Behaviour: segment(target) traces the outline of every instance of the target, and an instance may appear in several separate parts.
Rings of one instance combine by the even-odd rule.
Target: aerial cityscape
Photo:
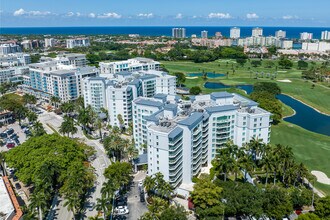
[[[278,1],[270,2],[240,0],[229,2],[206,0],[202,2],[185,0],[179,1],[105,2],[101,0],[76,2],[60,0],[41,4],[37,0],[11,2],[5,0],[1,3],[0,18],[0,220],[38,219],[43,220],[101,219],[122,220],[216,220],[221,219],[296,220],[330,220],[330,1],[317,0],[311,9],[307,0]]]

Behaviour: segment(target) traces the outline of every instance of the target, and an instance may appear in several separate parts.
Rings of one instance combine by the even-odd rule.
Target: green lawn
[[[293,124],[283,121],[281,123],[275,126],[272,126],[271,139],[271,144],[278,144],[289,145],[293,150],[295,156],[297,160],[303,162],[307,166],[310,171],[314,170],[318,170],[324,172],[330,177],[330,136],[323,135],[311,132]],[[318,184],[315,185],[321,190],[330,195],[330,185]]]
[[[169,71],[170,73],[179,72],[189,73],[208,72],[225,73],[229,72],[228,77],[221,77],[213,79],[210,78],[205,81],[200,77],[197,79],[187,79],[185,83],[186,87],[191,87],[197,85],[201,87],[204,93],[209,93],[213,91],[218,91],[220,90],[205,89],[204,85],[206,81],[217,82],[221,82],[228,85],[245,84],[253,84],[259,81],[270,81],[277,82],[281,88],[282,92],[290,95],[312,106],[325,113],[330,114],[330,87],[318,84],[312,89],[312,82],[308,82],[301,79],[301,70],[296,69],[296,62],[294,65],[293,69],[287,70],[278,70],[278,74],[276,80],[287,79],[291,80],[291,83],[285,82],[279,82],[266,77],[255,79],[255,72],[259,72],[272,73],[276,71],[275,68],[268,69],[261,66],[261,67],[254,68],[248,63],[243,67],[239,66],[232,60],[217,60],[217,61],[206,63],[195,63],[188,61],[166,61],[162,62]],[[235,73],[232,72],[232,66],[234,65]]]

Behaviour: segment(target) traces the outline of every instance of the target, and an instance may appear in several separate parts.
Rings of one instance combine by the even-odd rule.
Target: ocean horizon
[[[200,37],[201,31],[206,30],[209,37],[214,36],[216,32],[221,32],[223,36],[229,36],[231,26],[82,26],[78,27],[0,27],[0,34],[25,35],[119,35],[138,34],[142,36],[172,36],[172,27],[181,27],[186,28],[186,36],[190,37],[193,33]],[[263,28],[264,31],[263,36],[274,36],[276,30],[283,30],[287,32],[287,38],[299,38],[301,32],[308,32],[313,33],[313,38],[318,40],[321,36],[321,31],[330,30],[330,27],[291,27],[269,26],[257,26]],[[241,37],[246,37],[251,36],[252,30],[255,26],[236,26],[241,28]]]

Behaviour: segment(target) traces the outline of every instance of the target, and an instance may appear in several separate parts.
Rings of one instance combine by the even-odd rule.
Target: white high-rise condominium
[[[12,44],[0,44],[0,55],[8,55],[6,54],[21,52],[22,50],[20,46],[16,44],[10,43]]]
[[[275,37],[277,38],[281,38],[279,39],[283,38],[286,38],[286,31],[280,30],[279,30],[275,32]]]
[[[321,40],[330,40],[330,31],[322,31],[321,34]]]
[[[202,31],[201,32],[201,38],[208,38],[208,31],[204,30]]]
[[[44,45],[45,48],[50,47],[54,47],[55,45],[55,39],[53,38],[45,38],[45,47]]]
[[[172,37],[175,38],[186,38],[186,29],[184,28],[172,28]]]
[[[90,42],[89,38],[78,38],[74,39],[68,39],[66,40],[66,44],[67,48],[81,47],[85,47],[90,46]]]
[[[230,29],[230,38],[235,39],[240,38],[240,28],[236,27],[234,27]]]
[[[101,74],[109,74],[109,78],[113,76],[117,73],[125,71],[129,71],[131,72],[138,71],[159,70],[160,68],[160,63],[151,59],[139,57],[135,57],[137,58],[129,59],[124,61],[108,62],[101,62],[99,63],[100,69]]]
[[[236,94],[232,94],[225,92],[216,92],[206,95],[191,96],[189,101],[185,101],[176,96],[166,95],[162,97],[146,98],[138,98],[133,101],[133,128],[135,144],[138,149],[145,149],[145,145],[147,146],[148,162],[148,175],[152,175],[158,172],[164,173],[164,179],[170,183],[175,188],[183,184],[192,184],[192,178],[200,173],[203,166],[209,166],[217,153],[217,149],[224,147],[227,141],[231,140],[240,147],[251,140],[253,138],[261,140],[265,143],[269,143],[270,139],[270,113],[258,107],[258,103]]]
[[[117,73],[114,75],[110,74],[106,74],[96,77],[86,78],[84,81],[84,96],[85,106],[90,105],[95,111],[99,113],[102,107],[108,110],[108,116],[111,126],[123,126],[127,127],[132,120],[133,115],[132,112],[132,103],[134,98],[141,97],[162,97],[168,95],[176,95],[176,77],[161,71],[153,70],[149,70],[147,71],[140,71],[130,72],[126,71]],[[124,121],[124,124],[120,125],[117,117],[120,113]]]
[[[71,65],[67,65],[59,64],[55,61],[51,61],[49,62],[30,64],[30,71],[28,76],[24,76],[24,85],[21,86],[24,92],[33,94],[39,98],[46,100],[50,100],[51,96],[55,96],[60,98],[62,102],[65,102],[76,99],[82,95],[82,83],[83,78],[96,76],[99,74],[99,70],[94,67],[80,67],[78,68]]]
[[[313,39],[313,33],[303,32],[304,33],[300,33],[300,39],[303,40],[309,40]]]
[[[258,27],[254,28],[252,30],[252,37],[258,37],[263,36],[263,29]]]

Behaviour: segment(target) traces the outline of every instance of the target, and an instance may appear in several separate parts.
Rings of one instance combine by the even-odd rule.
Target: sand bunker
[[[286,82],[291,83],[292,81],[288,79],[283,79],[285,80],[276,80],[279,82]]]
[[[282,73],[286,73],[288,71],[276,71]]]
[[[197,79],[199,77],[185,77],[188,79]]]
[[[324,184],[330,185],[330,178],[328,178],[328,176],[324,173],[320,171],[311,171],[311,173],[315,176],[316,176],[318,182]]]

